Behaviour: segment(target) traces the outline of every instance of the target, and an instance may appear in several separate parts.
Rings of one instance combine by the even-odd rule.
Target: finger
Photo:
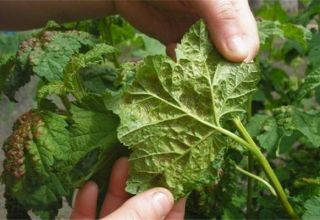
[[[126,181],[128,176],[128,170],[129,166],[128,159],[126,158],[119,158],[115,163],[112,169],[109,186],[100,214],[100,218],[101,218],[109,214],[121,206],[129,197],[129,195],[125,190]]]
[[[164,30],[163,24],[165,20],[159,11],[155,8],[150,6],[151,5],[146,4],[142,1],[120,0],[122,1],[115,1],[115,6],[118,13],[128,21],[135,27],[139,30],[153,37],[158,37],[156,33],[155,35],[156,30]]]
[[[166,220],[180,220],[184,219],[185,209],[186,200],[188,200],[185,198],[183,198],[179,200],[174,206],[166,218]]]
[[[248,1],[246,0],[202,0],[196,3],[200,14],[205,20],[210,33],[210,35],[214,43],[220,52],[228,59],[236,62],[245,60],[249,55],[253,56],[254,52],[253,51],[257,44],[255,35],[257,35],[255,22],[252,14],[249,8]],[[255,39],[255,42],[250,42],[249,39]]]
[[[174,60],[176,61],[176,58],[175,49],[177,45],[176,43],[171,43],[167,45],[166,48],[166,54]]]
[[[169,3],[165,1],[161,3],[158,1],[154,2],[148,1],[142,1],[123,0],[119,1],[115,1],[115,5],[117,12],[134,26],[134,27],[148,35],[157,39],[162,43],[166,45],[170,43],[177,43],[181,38],[181,37],[195,21],[199,19],[195,14],[191,13],[186,14],[178,12],[174,13],[170,11],[161,10],[162,6],[161,5],[171,5],[171,2]],[[157,5],[159,7],[154,7]]]
[[[86,219],[90,220],[91,219],[95,219],[96,211],[96,207],[98,191],[98,187],[93,181],[89,181],[80,189],[77,195],[75,200],[75,204],[70,218],[75,220],[80,219]]]
[[[174,200],[172,195],[167,189],[163,188],[154,188],[147,191],[137,195],[133,197],[126,202],[118,209],[114,212],[105,218],[103,220],[124,219],[135,219],[140,220],[144,219],[161,220],[168,215],[174,204]]]
[[[259,50],[260,41],[259,38],[256,20],[255,19],[248,4],[245,4],[243,10],[240,11],[241,15],[239,16],[242,18],[248,17],[248,19],[241,19],[241,26],[243,30],[246,43],[248,46],[249,52],[247,57],[244,61],[251,61],[257,54]]]

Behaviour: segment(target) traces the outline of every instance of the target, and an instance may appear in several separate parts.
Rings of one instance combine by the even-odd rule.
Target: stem
[[[271,36],[270,43],[268,53],[269,53],[268,55],[268,59],[271,60],[272,60],[272,52],[274,48],[273,47],[275,37],[274,34]],[[276,4],[273,5],[272,16],[272,20],[275,21],[276,19],[275,20],[276,12]]]
[[[236,170],[237,170],[247,176],[251,179],[254,179],[262,183],[266,186],[267,186],[271,193],[275,196],[277,196],[276,192],[275,191],[275,190],[270,183],[265,180],[264,179],[245,170],[238,166],[236,166]]]
[[[104,34],[101,36],[103,37],[105,41],[108,41],[112,46],[116,46],[114,44],[114,40],[111,33],[112,33],[111,27],[112,23],[113,22],[107,22],[107,24],[106,25],[108,30],[107,31],[103,31]],[[112,54],[112,60],[116,68],[119,68],[120,66],[119,62],[115,53],[114,51]]]
[[[66,111],[70,114],[70,111],[69,111],[71,107],[71,104],[69,100],[66,95],[60,95],[59,97],[61,101],[64,106]]]
[[[299,219],[299,218],[293,209],[288,200],[283,188],[274,172],[269,163],[258,147],[253,140],[248,132],[245,128],[240,120],[241,119],[234,119],[234,122],[238,130],[246,141],[248,145],[244,145],[248,147],[248,148],[253,154],[261,165],[269,180],[273,186],[276,192],[278,198],[283,207],[289,216],[293,219]],[[250,145],[250,147],[247,146]]]
[[[254,183],[253,178],[250,178],[250,176],[248,176],[247,181],[247,211],[246,209],[247,215],[247,219],[253,219],[253,204],[252,199]],[[251,152],[249,152],[247,160],[247,164],[248,170],[251,174],[253,172],[254,162]],[[247,120],[251,120],[250,119],[252,115],[252,96],[249,96],[249,98],[247,108]]]
[[[86,93],[85,88],[83,84],[83,82],[79,75],[77,73],[78,69],[73,72],[75,73],[72,73],[71,77],[72,91],[73,89],[72,95],[79,101],[80,99],[81,101],[84,96],[85,98]]]
[[[252,209],[253,209],[252,201],[253,189],[253,183],[254,185],[253,179],[248,176],[247,181],[247,215],[247,219],[252,219],[253,217]],[[252,152],[249,152],[248,159],[248,171],[251,172],[253,171],[253,161],[254,163],[253,157],[251,153]]]

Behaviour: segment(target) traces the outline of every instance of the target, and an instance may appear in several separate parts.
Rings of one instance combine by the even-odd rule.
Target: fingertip
[[[174,60],[176,61],[176,55],[175,51],[177,44],[175,43],[171,43],[167,45],[166,48],[166,54]]]
[[[84,185],[78,192],[76,196],[74,204],[72,213],[70,218],[73,219],[77,219],[84,218],[93,219],[95,216],[96,207],[98,191],[98,187],[96,183],[92,181],[88,181],[88,182],[84,184]]]
[[[114,190],[122,192],[129,174],[129,161],[127,157],[120,157],[114,164],[112,170],[110,183],[109,188],[109,190]]]
[[[187,197],[183,197],[185,198],[182,198],[177,201],[167,217],[166,216],[166,220],[173,220],[180,219],[184,219],[185,212],[185,208],[187,199]]]
[[[108,215],[120,207],[129,197],[129,195],[125,190],[126,181],[128,177],[129,163],[128,158],[126,157],[121,157],[114,163],[107,192],[101,209],[100,216],[101,217]]]
[[[90,180],[84,184],[80,189],[78,192],[78,193],[81,197],[82,194],[90,194],[90,195],[98,191],[98,186],[94,181]]]
[[[128,200],[118,209],[114,212],[109,215],[104,219],[154,219],[158,220],[163,219],[167,216],[172,209],[174,204],[174,199],[172,193],[168,190],[164,188],[158,187],[146,191],[136,195],[132,197]]]
[[[167,189],[163,187],[157,187],[150,190],[154,190],[155,192],[153,193],[160,193],[164,194],[167,198],[168,205],[169,203],[172,207],[174,203],[174,198],[172,193]]]
[[[118,159],[117,160],[113,166],[113,169],[116,170],[120,168],[121,169],[130,167],[129,166],[129,161],[127,157],[121,157]]]
[[[257,54],[258,54],[260,46],[260,42],[258,37],[256,37],[256,39],[251,40],[251,45],[248,57],[243,61],[247,63],[253,61]]]
[[[232,36],[228,38],[226,42],[222,44],[226,44],[222,47],[222,53],[228,60],[236,62],[240,62],[244,60],[248,57],[249,53],[249,48],[245,40],[242,36],[239,36],[235,35],[237,36]],[[218,41],[222,41],[223,43],[223,39]]]
[[[252,60],[257,53],[259,46],[259,42],[257,29],[255,20],[250,8],[247,0],[216,0],[214,1],[200,0],[196,2],[199,5],[198,10],[201,16],[205,21],[209,31],[211,40],[215,45],[218,51],[228,60],[234,62],[240,62]]]
[[[153,205],[159,214],[159,216],[166,217],[174,205],[174,199],[172,194],[167,190],[163,188],[158,188],[152,195],[152,201]]]

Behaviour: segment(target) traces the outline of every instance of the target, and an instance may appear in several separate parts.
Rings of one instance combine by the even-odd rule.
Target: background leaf
[[[66,129],[67,125],[63,116],[48,112],[44,112],[30,111],[19,118],[14,127],[14,132],[8,139],[3,148],[7,156],[4,162],[4,166],[5,170],[2,175],[3,180],[9,187],[7,193],[14,196],[23,207],[28,210],[32,208],[35,213],[40,212],[43,219],[49,219],[54,217],[61,206],[61,197],[71,193],[68,188],[68,179],[67,174],[71,168],[69,163],[65,163],[69,160],[70,155],[69,138],[69,131]]]

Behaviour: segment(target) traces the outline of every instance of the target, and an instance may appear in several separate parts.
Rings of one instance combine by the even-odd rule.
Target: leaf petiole
[[[248,148],[256,158],[262,167],[274,189],[275,189],[277,196],[283,207],[289,216],[293,219],[300,219],[297,215],[289,202],[285,192],[277,177],[274,172],[268,161],[262,153],[259,148],[255,143],[246,129],[239,118],[237,118],[233,120],[233,121],[236,126],[238,130],[245,140],[246,144],[244,146],[248,147]]]
[[[269,182],[258,176],[245,170],[238,166],[236,166],[236,170],[249,177],[258,181],[262,183],[266,186],[267,186],[267,187],[274,196],[278,196],[277,195],[274,188],[272,186]]]

